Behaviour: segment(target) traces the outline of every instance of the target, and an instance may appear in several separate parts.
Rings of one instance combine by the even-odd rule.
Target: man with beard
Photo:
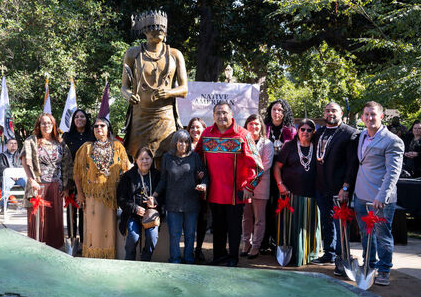
[[[340,202],[347,202],[354,187],[355,180],[358,169],[357,147],[358,141],[358,131],[342,122],[343,113],[341,108],[337,103],[331,102],[325,106],[324,113],[324,118],[326,125],[318,129],[315,136],[317,147],[316,155],[317,159],[317,171],[316,200],[319,207],[321,220],[324,255],[312,262],[313,264],[322,265],[335,263],[334,275],[344,275],[343,267],[340,267],[339,262],[336,257],[341,255],[341,247],[339,233],[339,221],[333,219],[333,208],[334,204],[333,197],[337,195]]]

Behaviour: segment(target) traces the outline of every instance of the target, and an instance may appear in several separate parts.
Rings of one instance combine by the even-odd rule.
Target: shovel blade
[[[356,276],[356,281],[357,285],[360,289],[367,290],[373,285],[375,278],[375,269],[371,268],[368,268],[367,276],[366,274],[365,276],[364,270],[364,266],[360,266],[358,270],[358,274]]]
[[[79,238],[66,238],[65,241],[65,252],[70,255],[74,257],[77,253],[79,246]]]
[[[359,267],[358,260],[356,259],[352,259],[349,261],[343,261],[344,272],[351,281],[356,281],[356,278],[358,273]]]
[[[292,247],[290,246],[278,246],[277,249],[277,260],[280,265],[280,266],[284,267],[287,266],[291,259],[292,255]]]

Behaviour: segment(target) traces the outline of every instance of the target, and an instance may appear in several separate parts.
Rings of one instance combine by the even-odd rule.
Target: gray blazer
[[[385,127],[377,133],[371,142],[367,147],[363,155],[361,154],[363,142],[367,135],[367,130],[361,133],[358,146],[358,152],[359,166],[355,189],[356,196],[360,199],[372,202],[375,200],[385,203],[395,203],[397,200],[397,190],[396,185],[401,172],[404,152],[404,144],[402,140]]]

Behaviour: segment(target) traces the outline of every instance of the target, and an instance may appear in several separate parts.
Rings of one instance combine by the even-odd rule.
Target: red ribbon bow
[[[374,224],[382,222],[386,222],[386,220],[385,218],[381,218],[374,214],[373,211],[369,211],[367,215],[362,217],[361,218],[362,221],[365,222],[367,230],[367,234],[372,234],[372,230],[374,226]]]
[[[75,199],[75,195],[73,194],[69,195],[71,196],[66,196],[65,199],[65,203],[64,208],[67,208],[69,204],[70,204],[76,208],[79,208],[79,206],[76,202]]]
[[[286,199],[281,199],[283,198],[279,197],[278,202],[278,207],[276,211],[277,216],[284,208],[288,209],[291,213],[294,213],[294,209],[293,208],[290,204],[290,198],[288,196],[284,198]]]
[[[333,213],[333,218],[335,219],[339,219],[344,227],[345,225],[346,227],[347,221],[352,221],[354,217],[355,214],[353,210],[350,209],[346,203],[342,203],[340,207],[336,206],[333,207],[334,215]]]
[[[42,199],[41,195],[37,195],[35,198],[31,198],[30,201],[31,202],[33,206],[33,210],[32,210],[31,214],[37,214],[38,210],[40,206],[51,207],[52,207],[51,202],[47,201],[43,199]]]

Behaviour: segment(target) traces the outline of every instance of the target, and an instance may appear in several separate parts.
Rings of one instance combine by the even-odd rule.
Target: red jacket
[[[245,202],[238,199],[238,192],[245,188],[252,192],[259,182],[264,172],[262,163],[253,139],[250,133],[245,129],[237,125],[233,119],[233,124],[228,130],[221,134],[216,124],[205,129],[201,136],[195,150],[202,158],[207,167],[210,178],[209,188],[207,194],[207,200],[212,203],[225,204],[236,204]]]

